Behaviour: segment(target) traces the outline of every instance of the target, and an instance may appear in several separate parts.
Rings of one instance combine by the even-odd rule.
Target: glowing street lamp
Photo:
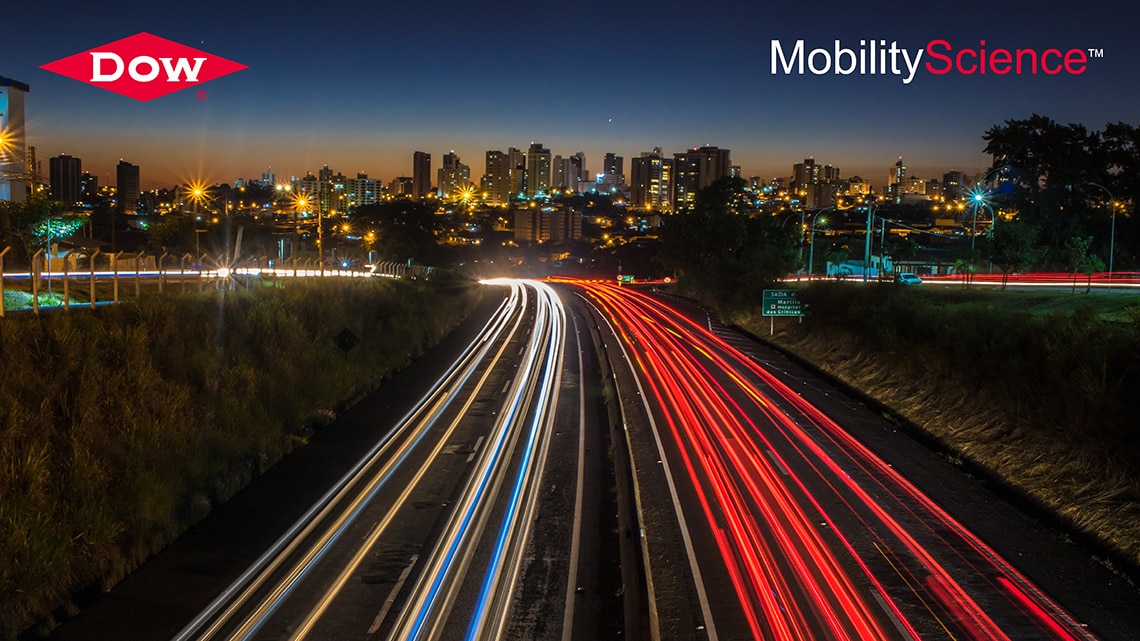
[[[991,206],[987,203],[984,191],[975,191],[971,197],[971,200],[974,206],[973,213],[973,218],[971,230],[971,259],[972,261],[975,248],[976,234],[976,228],[978,209],[983,206],[989,208],[992,223],[993,217],[993,211]]]
[[[1097,183],[1088,183],[1102,190],[1109,196],[1109,204],[1112,211],[1110,237],[1109,259],[1108,266],[1108,277],[1111,286],[1113,274],[1114,240],[1115,233],[1116,203],[1112,193],[1105,187]]]
[[[816,212],[811,215],[811,219],[809,239],[809,254],[808,277],[809,283],[813,278],[814,247],[814,232],[816,228],[816,222],[822,222],[825,226],[827,223],[826,216],[821,220],[820,215],[828,209],[824,209]]]

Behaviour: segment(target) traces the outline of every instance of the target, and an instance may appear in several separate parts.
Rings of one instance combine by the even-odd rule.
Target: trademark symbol
[[[1104,58],[1104,52],[1103,48],[1088,48],[1087,51],[1090,58]]]
[[[197,100],[202,101],[206,100],[207,94],[208,93],[204,90],[198,90],[196,93]]]

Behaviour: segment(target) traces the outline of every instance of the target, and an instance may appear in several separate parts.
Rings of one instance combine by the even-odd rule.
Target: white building
[[[0,76],[0,200],[23,201],[27,195],[27,185],[32,176],[32,171],[28,161],[25,137],[25,121],[24,96],[29,90],[29,85]]]

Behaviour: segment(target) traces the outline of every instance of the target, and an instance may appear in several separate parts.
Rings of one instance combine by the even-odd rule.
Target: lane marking
[[[578,355],[579,417],[579,443],[575,506],[574,512],[566,599],[563,622],[562,641],[572,641],[574,615],[579,577],[579,571],[581,536],[581,523],[583,507],[585,451],[585,393],[582,345],[580,334],[575,316],[571,314],[570,318],[574,327],[576,348]]]
[[[718,637],[708,597],[690,533],[671,470],[664,450],[664,446],[655,420],[635,365],[617,331],[605,313],[590,301],[583,297],[606,323],[610,332],[618,339],[618,346],[624,359],[629,367],[649,423],[652,431],[680,528],[684,545],[689,562],[709,641],[717,641]],[[648,557],[648,544],[642,547],[650,595],[651,638],[655,641],[661,640],[660,629],[656,611],[656,599],[652,581],[650,561]],[[640,494],[636,470],[634,470],[633,479],[635,498],[640,519],[641,515]],[[624,415],[624,404],[618,403],[622,411],[623,425],[627,424]],[[627,429],[626,436],[632,462],[632,450]],[[617,388],[617,376],[614,370],[614,384]],[[645,540],[645,531],[640,536]],[[617,398],[622,398],[619,391]]]
[[[376,633],[393,605],[398,593],[404,584],[413,568],[418,560],[419,554],[412,556],[409,565],[405,567],[397,581],[391,590],[381,609],[375,618],[367,632],[368,636]]]
[[[783,463],[779,459],[772,450],[768,449],[766,453],[776,467],[780,470],[782,474],[786,476],[790,476],[790,472]]]
[[[477,440],[474,446],[472,451],[469,455],[465,461],[469,463],[473,461],[481,445],[484,440],[485,436],[480,435]]]
[[[880,593],[876,590],[870,590],[871,594],[885,612],[900,633],[903,638],[914,640],[914,639],[902,624],[893,610],[888,605]]]

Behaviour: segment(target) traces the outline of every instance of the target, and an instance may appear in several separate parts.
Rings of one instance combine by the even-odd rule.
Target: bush
[[[7,558],[0,566],[0,637],[12,635],[46,614],[92,580],[110,586],[303,440],[320,415],[327,416],[365,394],[449,332],[471,309],[474,291],[449,284],[446,294],[433,286],[374,280],[330,281],[183,296],[154,296],[134,304],[38,316],[12,315],[0,321],[0,545]],[[361,342],[345,354],[334,343],[334,336],[347,328]]]

